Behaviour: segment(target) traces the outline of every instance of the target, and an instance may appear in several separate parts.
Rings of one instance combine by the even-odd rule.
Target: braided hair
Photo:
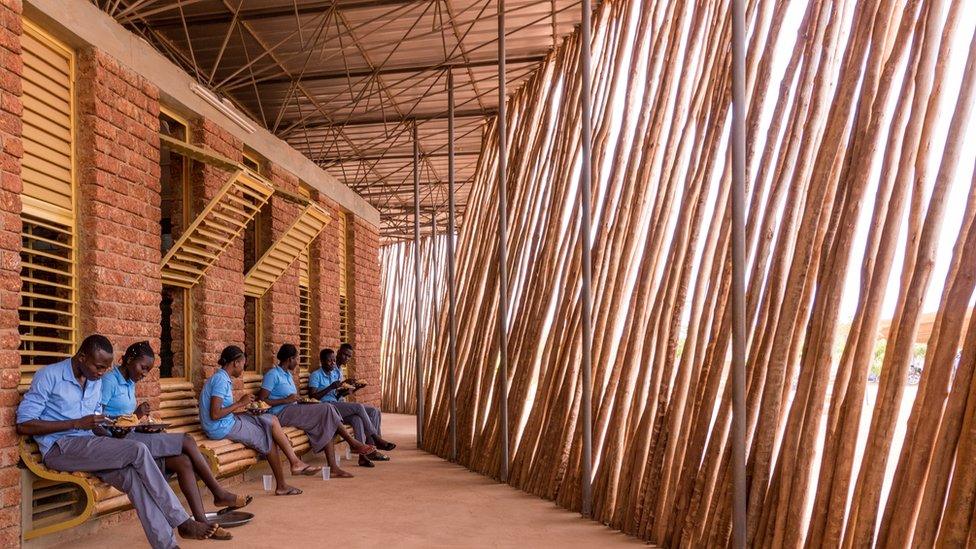
[[[145,357],[154,360],[155,358],[155,354],[149,342],[144,340],[134,343],[127,348],[121,360],[122,365],[126,365],[134,360]]]

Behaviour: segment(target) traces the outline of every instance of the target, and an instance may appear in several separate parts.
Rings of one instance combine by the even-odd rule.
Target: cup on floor
[[[274,484],[274,479],[272,475],[263,475],[263,487],[266,492],[272,492]]]
[[[350,460],[351,458],[351,452],[349,447],[347,445],[345,452],[345,458],[346,460]]]
[[[322,475],[322,479],[325,480],[329,480],[331,475],[330,467],[326,466],[321,469]]]
[[[335,460],[337,464],[341,461],[342,456],[341,452],[337,449],[336,451],[335,449]]]

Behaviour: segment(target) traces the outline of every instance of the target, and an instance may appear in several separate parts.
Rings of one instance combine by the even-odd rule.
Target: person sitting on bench
[[[348,434],[343,426],[341,417],[335,407],[328,403],[299,403],[299,397],[292,373],[298,365],[298,352],[293,344],[284,344],[279,349],[276,356],[278,364],[264,375],[262,386],[257,397],[271,406],[271,412],[277,416],[282,425],[295,427],[304,430],[308,435],[312,451],[317,453],[325,450],[332,476],[339,478],[349,478],[353,476],[339,467],[335,459],[333,437],[337,434],[348,443],[350,448],[364,459],[362,455],[376,452],[376,447],[358,442]]]
[[[177,528],[182,538],[207,539],[215,534],[217,526],[195,520],[187,514],[159,469],[146,445],[138,441],[93,435],[108,420],[101,413],[101,378],[113,365],[113,348],[108,339],[100,335],[89,335],[82,343],[74,356],[43,368],[36,373],[17,410],[17,430],[19,434],[33,437],[37,443],[45,465],[52,469],[69,472],[90,472],[108,484],[126,493],[135,508],[149,542],[154,549],[170,549],[178,546],[172,528]]]
[[[235,401],[232,392],[232,378],[242,376],[246,362],[246,353],[233,344],[223,349],[218,361],[221,368],[207,380],[200,394],[200,416],[202,429],[210,439],[228,439],[243,444],[266,457],[276,482],[276,495],[297,495],[303,493],[300,489],[287,484],[282,468],[280,452],[284,453],[290,463],[292,475],[314,475],[322,469],[310,466],[298,457],[274,414],[253,415],[247,411],[254,400],[254,394],[246,393]]]
[[[139,441],[146,445],[154,458],[162,461],[166,471],[176,472],[180,486],[195,520],[208,523],[197,481],[198,476],[210,490],[213,495],[215,505],[222,507],[241,508],[251,503],[251,496],[238,496],[222,487],[215,477],[193,438],[185,433],[144,433],[133,430],[126,434],[125,439]],[[155,354],[149,342],[143,341],[130,345],[123,355],[120,365],[102,376],[101,399],[104,414],[112,418],[133,414],[141,419],[150,414],[149,402],[143,402],[137,406],[135,386],[154,368]],[[213,537],[219,539],[231,539],[232,535],[221,528]]]
[[[352,426],[357,439],[374,445],[378,448],[387,451],[393,450],[397,445],[382,438],[380,431],[381,413],[374,407],[352,402],[342,401],[343,396],[356,389],[355,380],[345,380],[340,366],[346,363],[352,354],[352,346],[345,342],[340,348],[339,356],[331,349],[323,349],[320,353],[320,368],[311,373],[309,379],[309,393],[312,397],[334,405],[344,420]],[[374,461],[390,461],[388,457],[377,451],[365,456],[360,456],[359,466],[372,467]],[[337,362],[341,357],[342,363]]]

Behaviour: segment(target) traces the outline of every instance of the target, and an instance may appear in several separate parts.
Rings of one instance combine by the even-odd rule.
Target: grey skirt
[[[308,435],[312,451],[317,453],[322,451],[335,435],[342,423],[342,419],[335,407],[328,403],[300,404],[286,405],[278,414],[279,422],[284,426],[289,426],[301,429]]]
[[[248,414],[235,414],[235,423],[226,438],[244,445],[256,451],[264,457],[271,451],[273,443],[273,415],[267,414],[256,416]]]

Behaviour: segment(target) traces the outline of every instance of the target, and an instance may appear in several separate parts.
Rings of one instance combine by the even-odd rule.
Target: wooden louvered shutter
[[[339,280],[339,334],[341,343],[351,343],[351,339],[349,307],[349,283],[350,279],[348,259],[349,251],[349,216],[346,212],[340,211],[340,233],[338,250]]]
[[[23,55],[23,140],[24,152],[22,160],[22,295],[19,318],[21,365],[21,390],[26,389],[33,375],[41,367],[72,355],[77,337],[77,298],[74,170],[73,165],[74,130],[73,111],[73,52],[25,20],[21,40]]]

